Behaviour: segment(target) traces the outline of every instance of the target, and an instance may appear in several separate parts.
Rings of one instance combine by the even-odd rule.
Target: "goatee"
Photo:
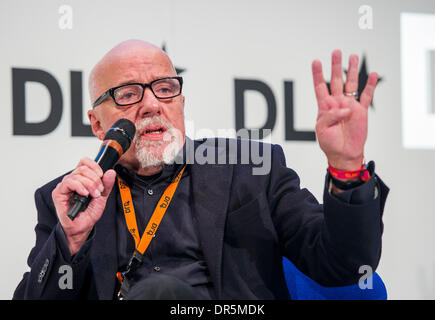
[[[165,164],[169,164],[173,163],[176,156],[182,147],[183,137],[181,131],[173,127],[171,123],[168,122],[160,117],[155,116],[151,118],[146,118],[137,123],[136,124],[136,134],[133,141],[135,145],[136,152],[136,156],[142,168],[155,167],[161,167]],[[148,140],[142,136],[142,131],[148,126],[160,126],[166,129],[163,135],[163,139],[156,141]]]

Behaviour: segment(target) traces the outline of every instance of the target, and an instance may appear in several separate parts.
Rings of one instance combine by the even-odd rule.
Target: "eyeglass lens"
[[[118,104],[123,105],[133,104],[141,100],[142,98],[144,88],[140,85],[136,84],[127,85],[117,88],[114,92],[114,96],[115,100]],[[151,89],[154,94],[157,98],[168,98],[176,96],[180,94],[180,89],[181,89],[179,81],[176,79],[163,79],[155,81],[151,85]]]

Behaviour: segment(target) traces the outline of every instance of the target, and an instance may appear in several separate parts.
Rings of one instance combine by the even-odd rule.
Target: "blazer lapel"
[[[115,287],[115,275],[117,271],[117,249],[116,214],[116,187],[115,185],[107,201],[105,210],[102,216],[95,226],[95,236],[94,243],[92,247],[91,262],[93,270],[96,288],[98,294],[98,298],[102,300],[112,300]]]
[[[199,235],[203,252],[215,287],[218,299],[221,295],[221,284],[222,278],[221,274],[222,268],[222,253],[224,233],[233,167],[230,165],[206,164],[201,165],[195,163],[191,165],[192,186],[193,208],[194,215],[197,220],[199,229]],[[224,152],[225,150],[218,150],[218,152]]]

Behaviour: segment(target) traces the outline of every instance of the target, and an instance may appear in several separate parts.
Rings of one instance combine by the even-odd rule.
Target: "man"
[[[284,255],[310,277],[324,285],[349,285],[358,282],[360,265],[368,265],[375,269],[380,259],[382,227],[381,217],[388,189],[374,173],[373,165],[362,169],[367,131],[367,110],[372,100],[378,76],[371,73],[359,102],[355,97],[358,87],[358,56],[350,56],[347,80],[343,85],[341,51],[333,51],[330,94],[323,78],[321,62],[315,60],[312,65],[315,90],[319,108],[316,129],[318,141],[328,160],[329,168],[325,184],[324,205],[320,205],[308,191],[299,187],[299,178],[293,170],[286,168],[282,148],[274,144],[270,150],[271,170],[265,175],[252,175],[253,164],[202,164],[173,161],[180,156],[202,147],[207,143],[186,139],[184,124],[184,97],[181,93],[182,83],[167,55],[159,48],[143,41],[131,40],[120,44],[107,53],[91,72],[89,86],[93,107],[88,113],[94,135],[102,140],[113,123],[121,118],[130,119],[136,126],[136,135],[130,148],[120,159],[114,170],[105,172],[91,159],[83,157],[72,172],[49,183],[36,191],[35,198],[38,211],[38,223],[36,227],[36,244],[27,260],[32,270],[26,274],[13,295],[18,299],[115,299],[118,293],[126,299],[287,299],[289,295],[285,283],[281,260]],[[72,221],[66,217],[72,192],[93,197],[88,207]],[[62,286],[62,265],[72,268],[73,282],[68,286]],[[165,208],[164,219],[146,226],[157,207]],[[215,147],[215,139],[203,150],[220,153],[228,149]],[[140,251],[142,233],[151,242]],[[173,184],[176,190],[173,196],[164,197]],[[134,207],[136,219],[130,220],[130,209]],[[256,145],[265,152],[267,145]],[[169,200],[163,207],[161,197]]]

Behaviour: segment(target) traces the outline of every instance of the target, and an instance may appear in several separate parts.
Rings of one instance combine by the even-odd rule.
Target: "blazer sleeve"
[[[94,236],[93,232],[85,244],[75,256],[71,257],[62,227],[58,221],[54,205],[51,199],[51,192],[53,188],[43,188],[38,189],[35,193],[35,201],[38,215],[37,224],[35,228],[36,238],[36,243],[29,255],[27,261],[30,271],[25,273],[21,281],[13,294],[13,299],[75,299],[80,297],[81,290],[89,272],[89,250]]]
[[[298,176],[293,170],[286,167],[285,157],[282,148],[274,144],[272,156],[272,167],[268,189],[269,204],[271,209],[273,222],[277,231],[283,255],[293,262],[298,269],[320,284],[326,286],[345,286],[357,283],[361,276],[360,267],[365,266],[370,266],[374,272],[380,260],[383,228],[382,215],[387,195],[389,190],[377,175],[373,174],[370,180],[357,188],[347,191],[346,195],[339,197],[328,192],[328,179],[325,179],[323,205],[319,204],[313,195],[305,188],[300,189],[300,181]]]

